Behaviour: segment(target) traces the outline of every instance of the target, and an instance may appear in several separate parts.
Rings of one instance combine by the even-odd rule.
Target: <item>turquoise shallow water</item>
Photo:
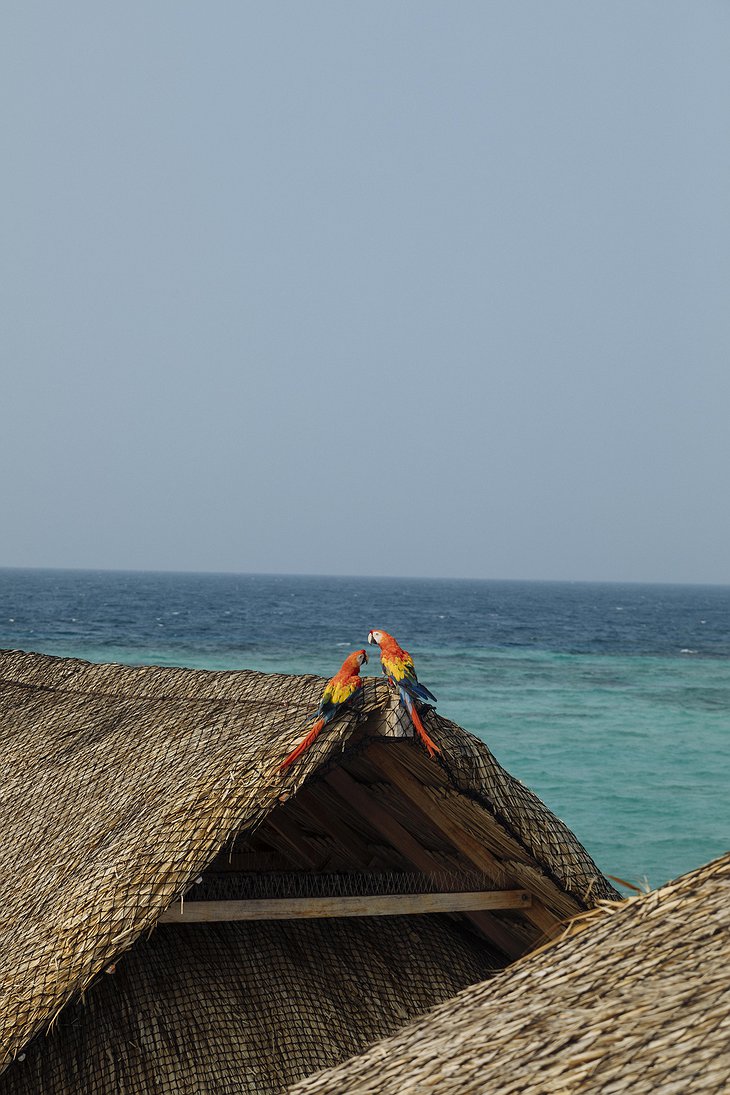
[[[503,765],[530,787],[574,830],[604,871],[637,883],[659,884],[716,856],[730,847],[730,589],[537,583],[439,582],[220,575],[162,575],[0,570],[0,646],[132,663],[180,664],[206,668],[252,668],[268,671],[334,673],[346,652],[364,644],[368,629],[378,625],[394,632],[415,656],[420,678],[439,696],[438,710],[483,738]]]
[[[730,706],[730,661],[677,659],[652,657],[483,652],[473,658],[463,655],[459,666],[442,676],[440,707],[484,739],[503,764],[529,786],[577,833],[604,870],[628,880],[656,885],[726,850],[729,843],[728,776],[730,772],[730,740],[728,729]]]

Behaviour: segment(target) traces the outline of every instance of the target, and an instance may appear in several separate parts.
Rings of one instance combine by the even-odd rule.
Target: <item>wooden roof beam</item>
[[[265,829],[270,828],[286,847],[295,864],[316,870],[320,869],[322,865],[322,859],[321,855],[302,834],[299,828],[279,807],[271,813],[259,831],[260,835],[265,837]]]
[[[341,767],[330,770],[325,777],[326,781],[346,803],[360,812],[367,822],[411,862],[415,866],[424,873],[444,871],[444,864],[429,851],[390,814],[379,805],[365,787],[352,777]]]
[[[302,809],[316,821],[332,840],[336,842],[350,857],[357,867],[366,868],[371,866],[375,857],[373,850],[367,844],[347,823],[317,792],[314,786],[306,786],[297,793],[296,799]]]
[[[504,869],[501,863],[481,843],[452,818],[439,799],[428,791],[420,781],[399,762],[388,745],[383,742],[374,742],[367,751],[367,755],[383,777],[393,783],[420,813],[446,836],[457,850],[477,868],[499,885],[510,887],[518,884]],[[549,938],[558,934],[562,927],[562,921],[553,914],[534,895],[531,907],[525,910],[525,916]]]
[[[394,818],[381,808],[371,795],[340,766],[329,771],[325,777],[326,781],[341,798],[359,811],[374,828],[418,869],[427,873],[444,871],[443,864],[426,849]],[[467,913],[468,917],[482,934],[508,956],[514,958],[523,955],[524,949],[510,932],[499,922],[490,918],[488,922],[484,912],[473,918]]]

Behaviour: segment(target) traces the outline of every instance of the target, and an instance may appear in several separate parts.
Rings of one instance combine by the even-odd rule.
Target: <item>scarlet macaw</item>
[[[392,685],[398,689],[400,701],[408,712],[416,730],[431,756],[440,751],[425,730],[417,709],[417,701],[426,702],[430,701],[437,702],[435,696],[422,684],[418,681],[411,655],[401,647],[393,636],[383,630],[371,630],[368,635],[368,643],[380,646],[382,668]]]
[[[302,740],[280,765],[279,771],[285,770],[310,747],[324,726],[334,719],[363,685],[363,680],[359,677],[360,667],[368,662],[368,654],[362,649],[352,653],[346,658],[337,674],[328,681],[324,689],[315,717],[315,722]]]

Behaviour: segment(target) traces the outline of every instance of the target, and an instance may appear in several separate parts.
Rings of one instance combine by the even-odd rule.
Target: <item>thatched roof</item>
[[[360,1057],[293,1086],[291,1095],[401,1095],[433,1091],[443,1095],[582,1092],[601,1093],[650,1093],[727,1092],[730,1088],[730,854],[656,891],[585,915],[568,928],[563,939],[523,960],[484,983],[465,990]]]
[[[404,734],[385,681],[368,679],[356,707],[325,730],[311,751],[282,777],[276,767],[297,740],[322,691],[320,678],[104,665],[18,652],[0,652],[0,783],[4,823],[0,843],[0,1070],[74,998],[97,982],[91,994],[108,991],[102,972],[156,926],[159,916],[211,866],[228,872],[332,871],[482,870],[497,884],[526,887],[534,899],[531,909],[513,914],[483,913],[469,919],[485,934],[488,966],[525,952],[553,930],[557,921],[616,893],[569,830],[532,793],[502,769],[483,743],[434,713],[427,715],[429,731],[443,751],[434,761]],[[483,974],[467,944],[459,974],[413,1006],[419,1010]],[[448,950],[463,927],[447,917],[426,917],[449,932]],[[255,929],[249,924],[229,926],[238,946]],[[362,1047],[361,1039],[338,1047],[338,1060]],[[395,999],[400,1022],[416,1013]],[[291,1080],[329,1058],[295,1068]],[[394,1017],[368,1038],[396,1029]],[[353,927],[341,953],[354,947]],[[167,925],[156,936],[184,929]]]

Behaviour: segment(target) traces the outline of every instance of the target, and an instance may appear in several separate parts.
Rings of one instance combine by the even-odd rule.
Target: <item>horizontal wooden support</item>
[[[434,913],[521,909],[531,906],[531,896],[528,890],[516,890],[371,896],[235,900],[193,901],[173,905],[163,913],[158,922],[162,924],[219,922],[245,920],[265,920],[407,915]]]

